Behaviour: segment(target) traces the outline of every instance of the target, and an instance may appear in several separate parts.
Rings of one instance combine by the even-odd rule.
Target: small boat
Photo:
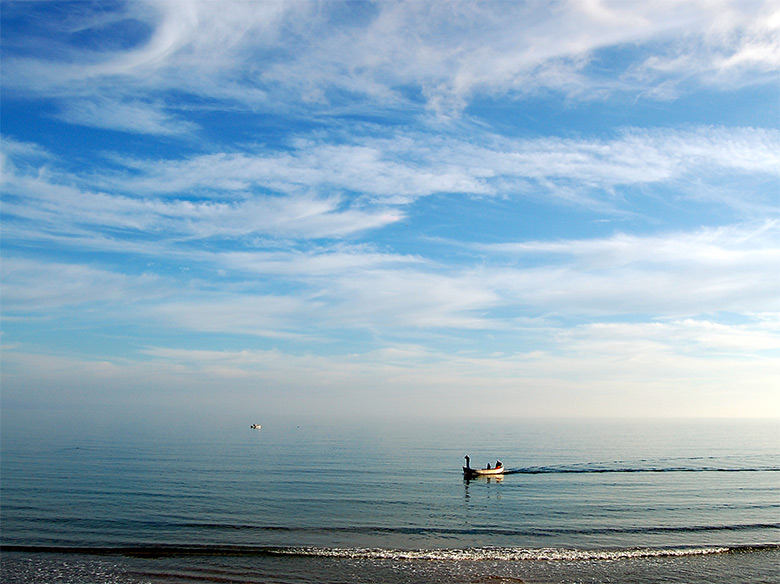
[[[499,476],[503,475],[505,470],[502,465],[502,467],[495,468],[475,469],[467,467],[463,467],[464,476],[468,477],[485,476]]]
[[[464,477],[489,476],[503,475],[505,471],[505,468],[501,462],[497,460],[496,466],[492,468],[489,463],[485,469],[475,469],[470,467],[470,458],[465,455],[466,464],[463,468]]]
[[[261,425],[259,424],[253,424],[249,427],[252,429],[261,429]]]

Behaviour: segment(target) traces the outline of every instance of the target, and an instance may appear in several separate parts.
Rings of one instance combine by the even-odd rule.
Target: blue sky
[[[2,2],[2,402],[4,416],[49,410],[87,416],[270,417],[294,411],[302,414],[478,416],[780,416],[780,11],[775,1],[571,1],[554,2]]]

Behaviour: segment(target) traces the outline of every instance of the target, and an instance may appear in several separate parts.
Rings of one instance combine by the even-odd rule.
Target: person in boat
[[[465,458],[466,464],[466,468],[470,468],[470,458],[467,454],[464,458]]]
[[[502,467],[503,465],[501,461],[499,460],[497,460],[495,468],[497,469]]]
[[[490,470],[491,468],[491,467],[490,463],[488,463],[486,468],[488,469],[486,470]]]

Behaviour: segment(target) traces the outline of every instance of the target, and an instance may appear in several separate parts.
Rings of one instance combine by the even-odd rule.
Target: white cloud
[[[324,140],[300,140],[288,154],[268,151],[198,155],[178,160],[143,160],[114,157],[112,163],[124,165],[123,172],[94,171],[75,174],[61,168],[60,161],[34,144],[5,139],[3,156],[4,234],[7,240],[44,241],[78,249],[120,249],[151,253],[170,253],[187,242],[265,236],[303,239],[348,237],[399,222],[417,198],[442,193],[481,196],[556,198],[612,213],[635,212],[644,193],[635,189],[663,186],[675,196],[664,195],[670,205],[723,205],[750,219],[776,214],[776,190],[766,187],[766,181],[776,181],[780,164],[780,134],[770,130],[702,128],[683,130],[627,130],[612,140],[532,139],[505,139],[487,134],[478,146],[454,137],[429,138],[421,134],[403,133],[389,137],[364,138],[361,145],[333,145]],[[611,254],[621,248],[658,244],[662,242],[610,242]],[[633,189],[625,199],[614,194],[620,188]],[[584,250],[600,243],[592,241],[578,245]]]
[[[611,189],[662,184],[680,186],[700,200],[723,203],[750,212],[748,199],[756,196],[744,181],[740,192],[724,198],[720,188],[724,176],[744,175],[777,181],[780,162],[780,132],[765,129],[703,127],[680,130],[627,129],[612,139],[508,139],[478,131],[470,140],[404,132],[388,137],[363,137],[358,144],[333,144],[327,141],[299,140],[291,152],[280,153],[264,151],[202,155],[183,160],[146,160],[114,159],[134,172],[97,177],[97,187],[147,194],[206,194],[217,197],[243,197],[252,190],[267,189],[287,193],[315,190],[357,193],[388,204],[402,205],[435,193],[508,196],[516,193],[535,196],[573,197],[578,204],[610,208],[617,204]],[[756,200],[760,213],[775,204],[774,193],[763,190]]]
[[[738,359],[749,357],[759,360],[765,354],[766,358],[780,350],[780,331],[766,326],[759,320],[752,318],[740,324],[730,324],[704,319],[689,318],[681,320],[662,322],[618,323],[596,323],[575,327],[560,334],[561,341],[565,341],[569,350],[583,354],[587,353],[609,355],[616,359],[630,358],[653,346],[658,352],[662,349],[672,356],[687,356],[705,359]]]
[[[227,294],[193,290],[183,297],[167,300],[151,308],[148,312],[148,316],[178,331],[191,331],[261,336],[273,339],[289,339],[301,342],[310,341],[315,337],[308,332],[310,327],[303,323],[316,321],[320,303],[315,300],[290,294],[285,296],[266,294]]]
[[[248,253],[240,261],[240,266],[250,272],[240,280],[234,271],[222,286],[192,284],[190,288],[174,299],[167,299],[145,310],[156,321],[163,321],[176,330],[203,331],[305,341],[330,342],[354,334],[389,335],[420,334],[426,331],[449,329],[460,336],[466,330],[504,328],[504,323],[482,317],[482,312],[502,301],[497,294],[468,273],[439,274],[403,266],[404,258],[378,258],[374,253],[364,258],[354,252],[346,260],[343,254],[281,254],[269,263],[268,254],[261,253],[254,263]],[[235,266],[236,254],[231,254],[226,263],[217,255],[210,257],[216,267]],[[288,289],[284,296],[261,291],[269,287]],[[296,260],[284,268],[277,263],[286,255]]]
[[[780,14],[774,2],[712,2],[707,8],[711,9],[706,26],[701,27],[698,34],[686,29],[687,36],[693,40],[683,50],[679,46],[674,54],[657,54],[648,58],[638,70],[645,74],[678,75],[684,80],[694,71],[705,83],[723,86],[752,82],[756,79],[772,79],[780,69]],[[752,72],[751,78],[743,76],[746,71]]]
[[[359,144],[333,144],[329,141],[297,140],[292,152],[270,152],[260,149],[254,152],[209,154],[182,160],[144,160],[115,158],[116,163],[134,171],[133,177],[125,174],[102,176],[102,184],[106,187],[150,194],[181,193],[205,193],[218,197],[244,196],[251,189],[268,189],[295,194],[312,189],[346,191],[380,197],[395,203],[405,203],[417,197],[437,192],[486,193],[493,191],[481,179],[488,171],[474,169],[443,158],[455,148],[467,149],[463,156],[471,154],[469,145],[460,143],[427,145],[425,137],[400,135],[391,139],[366,138]],[[422,140],[422,144],[415,143],[416,138]]]
[[[640,236],[619,235],[588,240],[538,241],[471,246],[494,257],[479,270],[466,265],[445,268],[432,261],[353,247],[347,254],[318,246],[289,253],[249,253],[209,251],[210,243],[238,238],[254,248],[253,237],[268,236],[304,239],[345,237],[401,220],[402,213],[344,197],[297,194],[300,189],[315,189],[358,188],[359,176],[374,177],[389,167],[398,175],[364,187],[379,200],[394,182],[418,185],[408,190],[418,196],[435,193],[435,175],[447,175],[454,167],[471,181],[482,181],[486,188],[498,188],[487,179],[492,168],[505,179],[536,175],[538,181],[593,181],[605,190],[623,181],[674,181],[699,165],[715,175],[720,169],[737,168],[749,173],[776,173],[780,137],[771,131],[704,129],[689,131],[631,132],[611,142],[556,140],[502,141],[478,148],[457,140],[440,140],[416,145],[409,139],[369,141],[368,151],[351,170],[348,160],[336,174],[328,166],[338,157],[325,144],[275,158],[234,155],[198,157],[180,162],[135,161],[132,169],[140,178],[77,176],[57,170],[56,161],[45,157],[46,167],[32,165],[41,149],[12,142],[4,166],[4,241],[55,243],[61,248],[114,251],[164,257],[211,266],[245,278],[255,274],[296,282],[326,301],[321,321],[331,323],[343,320],[357,326],[392,326],[488,328],[498,326],[497,310],[508,307],[530,307],[538,314],[697,314],[724,311],[775,310],[780,293],[775,267],[780,263],[777,222],[770,220],[691,232]],[[252,190],[270,180],[299,182],[287,187],[291,195],[251,195]],[[188,200],[177,197],[199,184],[225,194],[222,200]],[[72,185],[94,181],[108,188],[103,193]],[[154,196],[167,185],[176,185],[177,192]],[[541,257],[548,261],[545,267],[534,266]],[[419,163],[423,181],[416,183]]]
[[[58,314],[60,309],[102,301],[108,311],[130,311],[143,322],[165,323],[169,330],[249,335],[302,342],[349,337],[353,333],[374,335],[378,338],[419,337],[446,332],[450,340],[471,346],[470,331],[516,334],[547,325],[516,319],[519,314],[545,316],[552,322],[609,317],[621,319],[662,319],[641,331],[647,343],[668,335],[684,338],[662,322],[684,322],[689,340],[715,354],[728,351],[727,335],[740,329],[716,320],[683,321],[698,315],[745,314],[780,311],[780,280],[775,271],[780,262],[780,239],[776,222],[693,233],[643,237],[621,235],[605,239],[478,246],[491,257],[476,259],[481,265],[447,265],[434,259],[380,252],[370,246],[315,247],[310,249],[209,252],[156,248],[155,259],[176,261],[180,265],[198,267],[198,274],[128,275],[83,264],[6,259],[3,265],[3,302],[6,315]],[[766,326],[759,332],[734,333],[733,342],[748,351],[772,348]],[[221,276],[201,281],[202,270]],[[538,256],[544,256],[544,265],[537,265]]]
[[[734,225],[721,228],[705,228],[692,232],[645,236],[620,234],[607,238],[583,240],[541,241],[494,244],[475,244],[478,249],[494,252],[512,254],[552,254],[571,257],[586,268],[620,267],[631,264],[697,264],[722,268],[773,261],[780,250],[780,220],[766,220],[752,224]]]
[[[0,159],[3,164],[3,171],[0,175],[0,180],[7,176],[5,172],[10,172],[15,171],[16,167],[13,163],[24,165],[44,162],[55,158],[52,154],[38,144],[31,142],[23,142],[8,136],[2,136],[2,149],[0,152]],[[6,163],[10,165],[6,171],[5,167]]]
[[[6,224],[6,238],[28,238],[39,236],[45,240],[58,235],[72,237],[71,244],[81,246],[85,237],[104,243],[106,234],[115,239],[132,239],[141,232],[147,237],[173,242],[181,238],[241,237],[262,234],[299,238],[342,237],[395,222],[404,217],[402,213],[381,208],[367,209],[356,208],[338,196],[321,197],[305,193],[286,197],[273,195],[252,197],[244,195],[236,201],[197,201],[167,198],[162,199],[144,198],[109,191],[97,192],[72,186],[75,177],[48,169],[20,172],[11,161],[6,164],[2,183],[6,194],[3,205],[6,216],[34,223],[35,231],[28,229],[25,224]],[[131,193],[135,190],[132,181],[123,185],[122,191]],[[225,169],[218,167],[212,170],[218,178]],[[68,246],[68,239],[62,238],[59,243]]]
[[[646,66],[643,83],[637,85],[637,79],[605,81],[588,71],[589,63],[599,51],[632,47],[657,49],[664,43],[681,54],[694,53],[684,77],[689,80],[724,68],[723,55],[734,65],[734,72],[777,67],[773,53],[780,44],[772,34],[762,34],[763,51],[752,51],[752,60],[738,57],[746,51],[742,39],[766,28],[763,23],[772,3],[721,2],[717,3],[687,2],[568,2],[530,3],[504,2],[484,3],[429,3],[407,2],[379,5],[376,16],[366,25],[325,31],[316,52],[303,50],[292,59],[276,65],[266,76],[287,85],[304,78],[306,85],[334,86],[390,101],[401,98],[395,87],[420,86],[429,106],[445,114],[460,111],[476,94],[532,93],[544,87],[590,98],[619,91],[651,88],[660,81],[655,69]],[[717,27],[720,33],[715,40],[712,30]],[[660,80],[668,79],[668,66]]]
[[[190,133],[196,130],[197,126],[193,123],[179,119],[167,112],[161,104],[138,101],[130,102],[121,101],[105,98],[92,98],[86,99],[71,100],[64,105],[62,110],[56,117],[66,122],[99,128],[114,129],[132,133],[164,135],[176,135]]]
[[[721,311],[749,312],[780,309],[780,280],[775,266],[780,265],[780,228],[775,220],[757,225],[737,226],[721,229],[705,229],[691,233],[644,237],[619,235],[605,239],[487,245],[479,245],[479,249],[503,254],[530,268],[497,272],[492,287],[519,302],[551,312],[600,314],[641,313],[672,315],[715,313]],[[545,261],[544,267],[533,267],[542,256]]]
[[[1,265],[3,311],[6,316],[24,314],[41,314],[56,315],[62,307],[87,306],[95,308],[98,303],[126,307],[132,304],[158,300],[171,292],[157,275],[147,274],[132,276],[101,268],[75,263],[62,263],[10,258],[5,256]]]
[[[319,248],[305,252],[299,250],[238,252],[238,251],[214,254],[211,260],[229,270],[243,273],[282,276],[297,278],[322,278],[338,274],[350,274],[358,276],[368,271],[379,269],[390,269],[426,263],[422,258],[414,256],[404,256],[396,254],[378,252],[372,246],[340,245],[335,247]]]
[[[338,3],[282,2],[132,2],[120,9],[120,16],[150,26],[151,34],[131,48],[101,52],[60,44],[61,60],[12,55],[4,59],[4,85],[10,89],[76,99],[78,103],[64,105],[64,120],[128,131],[132,118],[141,121],[132,131],[187,132],[192,128],[162,113],[156,103],[156,94],[172,89],[198,96],[230,100],[273,109],[337,102],[333,95],[347,93],[383,106],[418,106],[403,95],[406,87],[422,92],[428,107],[445,114],[458,113],[478,94],[528,94],[545,87],[590,99],[622,90],[649,94],[679,91],[680,82],[695,80],[732,85],[746,82],[746,75],[776,71],[780,65],[777,14],[772,1],[602,2],[591,1],[521,2],[397,2],[345,7]],[[587,69],[599,51],[620,49],[637,46],[639,55],[626,66],[623,81],[617,75],[607,82]],[[82,100],[94,96],[120,104],[132,114],[128,120]],[[100,30],[106,19],[121,20],[117,15],[97,17],[83,10],[80,30]]]

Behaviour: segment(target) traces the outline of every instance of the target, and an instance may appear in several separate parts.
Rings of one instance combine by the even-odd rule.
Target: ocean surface
[[[649,421],[626,420],[400,421],[327,422],[263,419],[213,425],[66,427],[20,424],[6,418],[3,424],[0,457],[0,580],[6,584],[223,582],[326,583],[559,583],[632,582],[663,583],[780,583],[780,420],[685,420]],[[501,459],[508,471],[503,478],[464,480],[461,469],[466,453],[474,467]],[[248,428],[252,422],[263,423],[260,431]]]

